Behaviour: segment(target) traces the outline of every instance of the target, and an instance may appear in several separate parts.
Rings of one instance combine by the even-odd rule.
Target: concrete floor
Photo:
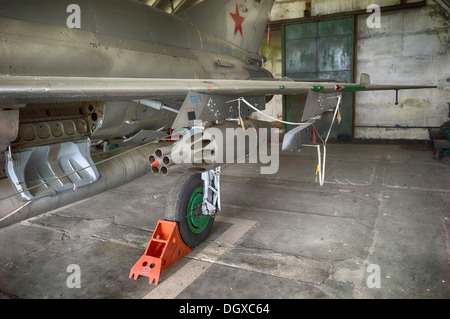
[[[267,298],[450,298],[450,261],[449,238],[450,214],[450,156],[435,162],[430,147],[406,145],[337,145],[329,145],[326,180],[323,188],[314,182],[316,151],[308,148],[300,153],[283,153],[280,159],[280,171],[275,175],[259,175],[259,165],[234,165],[224,170],[222,180],[222,210],[208,239],[180,261],[164,270],[158,286],[150,285],[146,276],[135,280],[128,278],[130,269],[144,252],[157,221],[162,218],[165,194],[176,176],[158,177],[149,175],[116,189],[0,230],[0,298]],[[77,264],[80,270],[80,288],[68,288],[67,280],[72,273],[67,266]]]

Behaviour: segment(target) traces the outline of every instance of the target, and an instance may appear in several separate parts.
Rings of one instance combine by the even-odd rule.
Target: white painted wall
[[[290,0],[276,0],[272,9],[270,18],[272,22],[273,21],[293,19],[304,17],[304,11],[306,7],[306,1]]]
[[[419,128],[368,128],[375,126],[392,126],[437,127],[449,120],[450,83],[449,24],[439,13],[433,0],[429,0],[426,8],[389,12],[381,12],[381,29],[368,29],[366,22],[369,15],[359,15],[357,23],[356,75],[358,79],[361,72],[370,73],[373,83],[418,84],[437,85],[439,89],[408,91],[399,91],[399,105],[394,105],[395,91],[379,92],[360,92],[356,93],[355,127],[355,137],[363,139],[428,139],[428,130]],[[368,4],[375,3],[382,7],[400,4],[400,0],[342,0],[338,1],[328,0],[311,0],[312,16],[367,9]],[[282,73],[281,31],[272,32],[272,41],[270,49],[264,42],[260,52],[269,58],[266,67],[276,77],[281,77]],[[271,21],[300,18],[304,16],[305,0],[277,0],[271,14]],[[276,97],[267,107],[266,114],[282,119],[282,97]],[[259,114],[254,117],[263,119]],[[416,2],[419,0],[410,0],[407,2]]]

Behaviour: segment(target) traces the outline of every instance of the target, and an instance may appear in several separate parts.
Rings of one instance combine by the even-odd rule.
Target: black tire
[[[199,200],[203,198],[203,182],[201,178],[201,174],[197,173],[187,172],[180,176],[180,178],[174,182],[167,195],[165,207],[165,219],[171,221],[176,221],[178,224],[181,236],[184,243],[189,247],[194,248],[206,239],[211,229],[214,222],[214,216],[202,215],[200,205],[200,212],[198,209],[198,205],[196,205],[197,209],[193,211],[191,207],[191,214],[188,214],[188,205],[193,206],[195,200],[197,204]],[[197,226],[196,220],[200,221]],[[194,217],[194,212],[197,216],[198,217]]]

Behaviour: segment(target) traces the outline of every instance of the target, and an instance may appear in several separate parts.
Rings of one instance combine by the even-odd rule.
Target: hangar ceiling
[[[190,7],[203,1],[204,0],[137,0],[145,3],[149,5],[165,11],[169,13],[177,14]],[[448,18],[448,14],[450,9],[450,0],[433,0],[433,2],[440,6],[443,10],[444,15]],[[285,3],[293,2],[292,0],[276,0],[275,3],[280,3],[287,2]],[[398,1],[400,4],[404,2],[403,0],[402,1]],[[394,5],[396,2],[394,0]]]
[[[173,13],[177,14],[190,7],[203,1],[204,0],[138,0],[145,3],[149,5],[165,11],[169,13]],[[282,2],[287,0],[276,0],[276,2]]]
[[[148,4],[149,5],[165,11],[169,13],[173,13],[172,12],[176,14],[198,3],[204,1],[202,0],[140,0],[140,1]]]

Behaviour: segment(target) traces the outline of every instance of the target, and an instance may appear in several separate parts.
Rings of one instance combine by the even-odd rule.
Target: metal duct
[[[0,179],[0,190],[1,198],[6,198],[0,202],[0,229],[38,215],[64,206],[95,195],[122,185],[142,176],[150,171],[151,167],[148,163],[148,156],[158,148],[172,144],[164,142],[162,143],[155,143],[135,149],[115,150],[103,153],[93,154],[92,158],[101,176],[98,181],[87,186],[53,196],[44,197],[30,201],[23,201],[21,196],[16,193],[8,178]]]

